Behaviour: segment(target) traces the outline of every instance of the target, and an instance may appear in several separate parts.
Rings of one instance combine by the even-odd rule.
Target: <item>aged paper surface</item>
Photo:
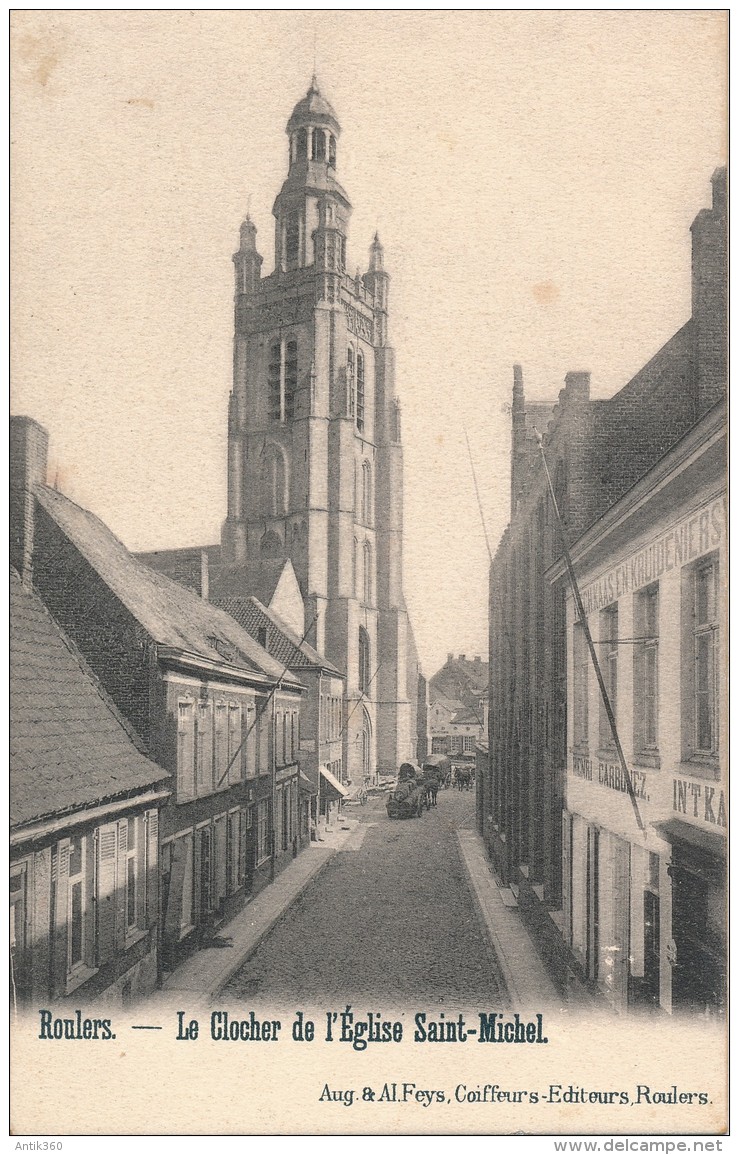
[[[368,250],[377,229],[391,281],[387,338],[397,357],[396,392],[402,406],[404,594],[427,680],[455,653],[486,655],[489,605],[487,536],[494,554],[511,515],[511,391],[514,363],[523,363],[527,397],[553,406],[569,372],[590,370],[592,398],[608,399],[635,376],[691,317],[691,223],[711,202],[711,176],[726,163],[726,15],[722,12],[50,12],[15,12],[12,18],[13,150],[13,413],[30,417],[49,432],[48,484],[102,521],[133,552],[217,543],[234,489],[227,477],[233,359],[232,256],[246,215],[256,226],[263,278],[274,270],[272,204],[287,174],[290,112],[315,83],[341,121],[337,171],[353,207],[343,272],[364,301]],[[401,877],[384,879],[381,924],[364,865],[387,811],[379,794],[369,821],[355,797],[343,805],[352,833],[335,855],[360,863],[336,916],[337,943],[345,921],[356,918],[355,955],[384,957],[369,984],[342,954],[327,982],[334,943],[329,932],[315,982],[303,933],[312,913],[288,907],[270,957],[291,956],[277,983],[254,974],[212,998],[185,985],[132,1003],[120,982],[116,998],[33,1003],[11,1016],[12,1129],[15,1134],[721,1134],[728,1120],[725,1026],[717,1007],[682,1015],[642,1007],[616,1006],[612,983],[604,1000],[525,995],[530,955],[514,951],[491,968],[505,979],[484,996],[492,933],[474,896],[471,857],[452,851],[462,896],[424,893],[425,849]],[[404,919],[418,889],[423,896],[424,944],[436,942],[435,959],[416,991],[403,978],[415,923]],[[621,790],[624,812],[594,809],[589,820],[616,844],[628,839],[629,804],[617,768],[603,763],[604,798]],[[441,790],[438,806],[416,822],[444,821],[467,806],[461,827],[475,829],[473,795]],[[724,825],[717,784],[700,797],[703,842]],[[528,1038],[483,1041],[483,1015],[531,1026]],[[572,813],[588,815],[589,766],[575,760],[569,797]],[[271,1038],[229,1037],[227,1024],[254,1021],[281,1023]],[[397,1024],[395,1040],[357,1041],[355,1023]],[[697,807],[700,776],[684,770],[673,796]],[[289,347],[275,362],[283,421],[289,388]],[[582,573],[594,590],[608,566],[583,552]],[[646,989],[645,940],[615,948],[642,959],[634,969]],[[644,924],[633,851],[631,911]],[[362,309],[346,306],[349,330],[362,338]],[[641,797],[648,822],[664,816],[645,787]],[[393,840],[415,837],[412,820],[392,824]],[[675,962],[663,927],[662,981]],[[705,482],[705,501],[720,499],[722,476]],[[481,957],[460,960],[468,933]],[[99,1039],[82,1024],[111,1020]],[[342,1013],[351,1005],[355,1020],[341,1038]],[[289,220],[281,242],[290,262]],[[440,1041],[422,1025],[442,1024]],[[395,850],[382,842],[389,871]],[[58,498],[43,498],[50,519]],[[671,885],[667,858],[659,882]],[[75,963],[73,934],[64,949]]]

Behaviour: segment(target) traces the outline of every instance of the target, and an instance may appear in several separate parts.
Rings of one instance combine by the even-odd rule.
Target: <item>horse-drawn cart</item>
[[[427,805],[426,788],[419,771],[410,763],[405,763],[400,766],[397,784],[390,794],[386,806],[388,817],[402,819],[419,816]]]

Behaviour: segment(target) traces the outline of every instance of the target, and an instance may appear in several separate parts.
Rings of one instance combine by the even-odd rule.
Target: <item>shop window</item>
[[[600,614],[600,660],[601,670],[614,718],[618,719],[617,706],[618,664],[618,605],[614,603]],[[605,749],[612,749],[615,745],[612,729],[604,706],[601,701],[600,720],[600,746]]]
[[[635,595],[634,617],[636,632],[636,639],[634,651],[634,748],[636,752],[655,753],[658,745],[658,654],[659,632],[659,584],[655,583]]]

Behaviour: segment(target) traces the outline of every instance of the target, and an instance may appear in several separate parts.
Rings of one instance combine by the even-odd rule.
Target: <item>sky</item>
[[[629,379],[690,316],[690,223],[710,199],[710,175],[726,158],[725,14],[717,11],[586,12],[278,11],[15,11],[12,20],[13,273],[11,410],[40,420],[51,438],[50,482],[105,521],[132,551],[217,542],[226,507],[226,423],[232,364],[233,254],[247,208],[256,224],[264,274],[273,269],[273,202],[286,173],[286,122],[314,72],[342,125],[337,173],[353,204],[347,267],[365,269],[371,236],[378,228],[390,277],[390,341],[396,350],[405,462],[404,586],[425,673],[434,674],[450,652],[487,655],[487,552],[465,441],[468,436],[493,552],[509,518],[511,366],[522,363],[527,398],[555,400],[568,370],[590,369],[593,396],[609,397]]]

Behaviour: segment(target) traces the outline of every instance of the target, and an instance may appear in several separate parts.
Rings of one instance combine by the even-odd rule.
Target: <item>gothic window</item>
[[[307,130],[304,128],[299,128],[297,136],[297,159],[305,159],[307,156]]]
[[[294,213],[288,217],[286,225],[286,263],[288,268],[294,267],[298,264],[299,256],[299,240],[300,232],[298,215]]]
[[[277,446],[266,447],[263,459],[263,496],[265,513],[269,516],[282,516],[287,510],[287,484],[285,459]]]
[[[354,417],[355,409],[355,353],[353,347],[350,345],[347,352],[347,378],[348,398],[349,414]]]
[[[344,271],[346,267],[346,238],[340,234],[338,239],[339,247],[339,265],[340,271]]]
[[[269,531],[261,538],[261,555],[265,557],[276,557],[280,555],[282,549],[280,540],[276,533]]]
[[[362,519],[365,525],[372,525],[372,488],[371,467],[368,461],[364,461],[362,468]]]
[[[298,348],[296,340],[287,341],[285,368],[285,417],[287,421],[295,417],[295,404],[298,380]]]
[[[358,651],[358,684],[361,693],[367,693],[369,688],[371,679],[370,666],[370,648],[369,637],[366,630],[362,627],[359,628]]]
[[[357,582],[358,560],[358,550],[359,548],[357,539],[355,537],[353,543],[352,568],[352,592],[353,596],[357,596]]]
[[[271,345],[268,370],[268,396],[269,418],[275,421],[281,420],[281,362],[280,343]]]
[[[357,355],[356,376],[356,421],[358,432],[364,431],[365,401],[365,384],[364,357],[362,353],[358,351]]]
[[[369,542],[365,541],[363,548],[363,599],[366,605],[371,604],[372,586],[372,550]]]

